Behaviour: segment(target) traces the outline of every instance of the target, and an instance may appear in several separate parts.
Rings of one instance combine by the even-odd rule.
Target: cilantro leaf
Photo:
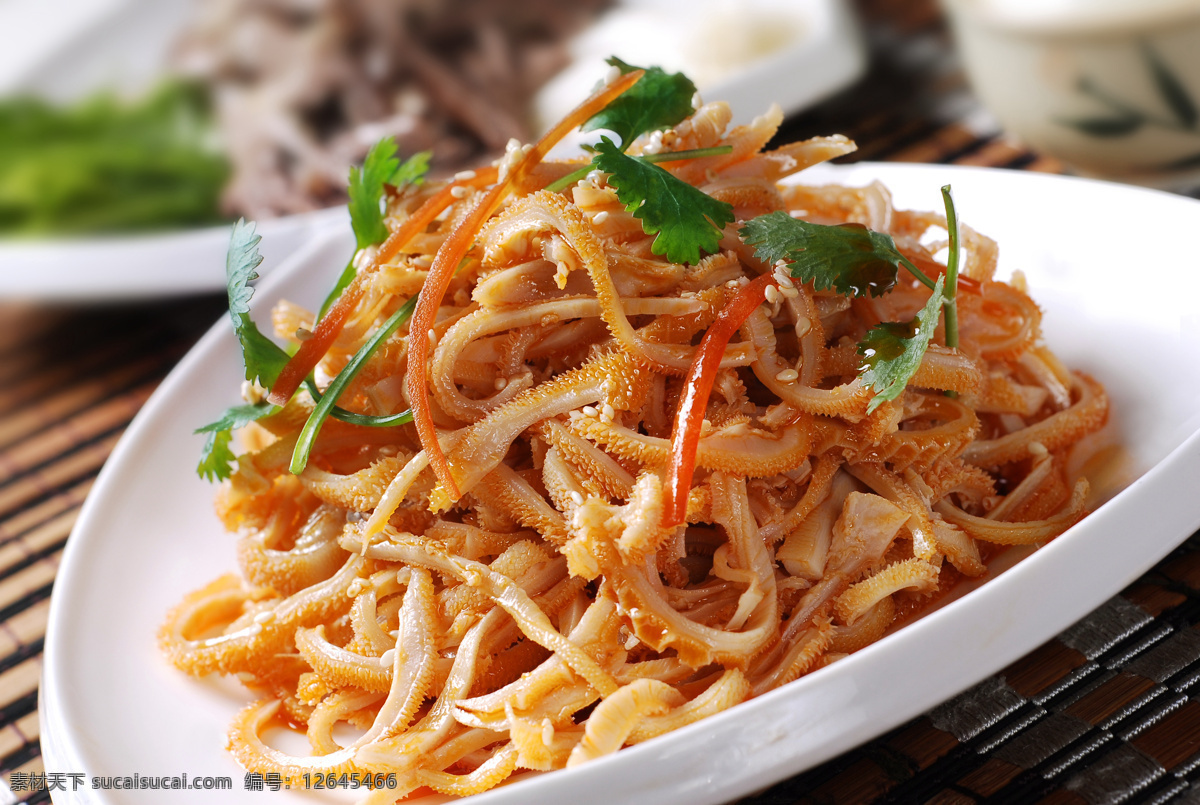
[[[657,130],[670,128],[693,114],[692,99],[697,91],[693,82],[681,73],[669,74],[658,67],[645,68],[645,74],[636,84],[583,124],[582,131],[602,129],[614,132],[620,139],[623,151],[640,135]],[[626,73],[640,68],[627,64],[615,56],[606,61]]]
[[[230,312],[235,332],[242,349],[246,379],[269,388],[275,381],[289,357],[284,350],[260,332],[250,315],[249,302],[254,292],[249,283],[258,278],[256,270],[263,260],[257,248],[261,237],[255,233],[254,224],[241,219],[234,225],[226,262],[227,288]]]
[[[698,263],[702,253],[715,253],[718,249],[724,227],[735,220],[732,205],[715,199],[659,167],[626,155],[607,136],[596,146],[597,154],[594,160],[596,167],[610,175],[608,181],[627,210],[640,220],[647,235],[658,233],[651,247],[653,253],[666,256],[669,261],[676,263]]]
[[[393,138],[385,137],[371,147],[366,156],[362,168],[351,167],[348,188],[351,222],[359,249],[384,241],[389,233],[384,221],[382,206],[384,186],[399,170],[400,164],[396,157],[397,147]]]
[[[229,479],[231,473],[230,465],[236,461],[236,456],[230,447],[233,432],[223,429],[209,432],[203,445],[201,459],[196,468],[197,474],[203,479],[211,482]]]
[[[398,188],[403,188],[407,186],[415,186],[421,184],[429,169],[430,160],[432,156],[432,151],[421,151],[413,154],[398,166],[386,183]]]
[[[869,414],[885,401],[897,399],[919,367],[939,320],[939,316],[944,299],[944,278],[939,276],[929,300],[915,318],[906,323],[886,322],[871,328],[858,346],[858,353],[864,357],[861,378],[876,393],[867,406]]]
[[[258,248],[261,237],[255,233],[254,224],[239,220],[233,228],[226,261],[227,287],[230,315],[243,355],[246,379],[268,387],[273,384],[289,358],[288,354],[259,330],[250,315],[249,303],[253,295],[250,283],[258,278],[256,270],[263,260]],[[230,474],[229,465],[236,459],[231,449],[232,431],[260,418],[273,410],[273,406],[265,404],[231,407],[216,421],[200,428],[195,432],[207,434],[197,471],[200,476],[209,480],[226,479]]]
[[[813,284],[816,290],[834,289],[843,295],[864,296],[879,296],[891,290],[895,285],[899,264],[910,264],[897,249],[891,236],[870,230],[860,224],[820,225],[793,218],[786,212],[777,211],[751,219],[740,231],[745,243],[756,247],[755,255],[770,266],[781,260],[790,264],[792,276]]]
[[[429,168],[431,151],[416,152],[402,163],[397,157],[397,146],[393,138],[389,136],[380,140],[370,148],[361,167],[351,167],[348,188],[349,201],[348,205],[357,247],[361,249],[384,241],[390,233],[384,221],[383,204],[385,185],[390,184],[396,187],[421,184]]]
[[[230,446],[233,431],[261,418],[278,409],[266,402],[260,404],[235,406],[227,409],[217,421],[198,428],[193,432],[207,434],[197,472],[200,477],[210,481],[227,479],[231,474],[230,465],[237,460]]]
[[[402,163],[395,156],[397,148],[392,137],[386,137],[374,145],[368,153],[361,170],[352,166],[350,172],[349,188],[351,223],[356,236],[356,244],[359,249],[384,241],[390,234],[384,222],[383,209],[384,184],[390,184],[399,188],[422,183],[429,168],[431,151],[416,152]],[[355,276],[356,269],[352,259],[345,267],[319,309],[318,318],[322,317]]]

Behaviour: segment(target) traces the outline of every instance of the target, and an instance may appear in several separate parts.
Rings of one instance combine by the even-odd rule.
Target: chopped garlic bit
[[[243,400],[249,404],[257,405],[266,400],[267,390],[256,382],[246,380],[242,382],[241,389],[241,396]]]

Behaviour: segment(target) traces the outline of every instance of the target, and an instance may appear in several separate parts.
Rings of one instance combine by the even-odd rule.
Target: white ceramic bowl
[[[1200,183],[1200,0],[945,0],[961,57],[977,95],[1006,128],[1031,147],[1058,158],[1080,173],[1176,189]]]

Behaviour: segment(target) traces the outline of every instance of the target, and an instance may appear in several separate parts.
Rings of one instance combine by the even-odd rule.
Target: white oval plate
[[[576,769],[533,777],[478,797],[480,803],[605,802],[705,805],[733,799],[829,759],[925,711],[1018,658],[1080,618],[1148,569],[1200,525],[1200,359],[1189,345],[1200,344],[1200,323],[1190,293],[1196,268],[1177,247],[1200,223],[1200,203],[1152,191],[1076,179],[970,168],[865,164],[808,171],[804,180],[863,184],[878,178],[892,189],[900,207],[938,209],[941,184],[952,182],[963,220],[1001,243],[1001,276],[1020,268],[1045,312],[1046,340],[1068,364],[1092,373],[1107,385],[1125,444],[1143,474],[1131,485],[1062,537],[981,588],[839,663],[715,717]],[[244,791],[242,771],[223,750],[226,727],[250,695],[227,682],[193,680],[169,667],[156,650],[155,632],[164,614],[182,595],[235,566],[233,544],[212,513],[213,489],[193,474],[201,439],[190,432],[236,401],[240,359],[227,319],[222,321],[186,357],[140,412],[101,473],[65,551],[51,606],[40,711],[46,769],[100,775],[229,775],[234,791],[220,793],[221,803],[304,802],[305,794]],[[351,241],[347,233],[319,239],[261,284],[256,300],[260,317],[281,296],[314,306],[344,263]],[[101,791],[87,785],[69,796],[72,803],[214,802],[211,792]]]

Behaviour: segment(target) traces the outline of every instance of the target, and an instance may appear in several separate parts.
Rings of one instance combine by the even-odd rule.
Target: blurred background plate
[[[345,213],[323,208],[339,203],[348,170],[380,136],[393,135],[403,156],[427,149],[433,152],[432,176],[443,176],[494,159],[510,135],[527,141],[582,98],[606,70],[603,59],[614,53],[635,64],[656,64],[692,75],[705,99],[730,101],[736,123],[748,122],[775,101],[790,115],[853,83],[866,69],[865,51],[855,18],[842,0],[706,0],[697,4],[664,0],[588,0],[566,8],[539,0],[523,4],[500,0],[434,5],[395,0],[277,4],[274,10],[240,0],[0,0],[0,104],[28,96],[76,109],[96,103],[97,93],[124,99],[152,94],[168,71],[206,86],[215,122],[199,121],[186,132],[201,156],[178,159],[163,170],[193,164],[214,149],[227,155],[233,167],[221,193],[224,212],[260,220],[266,271]],[[165,221],[151,234],[116,233],[107,222],[99,238],[86,231],[70,238],[27,226],[24,237],[0,239],[0,298],[77,302],[213,292],[223,289],[228,225],[180,228]],[[35,201],[55,188],[31,166],[55,161],[42,154],[23,163],[0,131],[0,238],[4,238],[15,194]],[[120,158],[94,157],[74,168],[73,182],[106,171]],[[328,43],[337,32],[376,37],[357,49]],[[167,161],[156,141],[123,158],[138,170],[139,154]],[[168,183],[146,168],[140,186]],[[191,109],[185,104],[158,115],[170,121]],[[187,203],[185,189],[157,206]],[[118,204],[90,202],[96,217]],[[382,12],[399,25],[371,24]],[[160,211],[153,200],[141,214],[152,218]],[[523,21],[511,22],[508,6],[519,8]],[[129,140],[117,132],[112,152]],[[15,169],[25,184],[7,178]]]
[[[793,114],[835,93],[861,77],[866,67],[866,53],[856,20],[844,0],[697,0],[686,5],[675,0],[623,0],[569,43],[573,63],[544,86],[535,99],[534,116],[544,129],[572,109],[596,81],[597,65],[612,54],[631,64],[660,66],[669,71],[681,71],[694,81],[704,101],[728,101],[733,113],[733,124],[745,124],[777,103],[786,115]]]
[[[61,303],[86,303],[151,299],[219,291],[225,289],[225,257],[230,237],[230,225],[185,231],[125,237],[0,242],[0,298]],[[349,216],[344,206],[265,221],[256,227],[262,236],[263,264],[258,271],[265,273],[320,233],[336,226],[348,230]]]

